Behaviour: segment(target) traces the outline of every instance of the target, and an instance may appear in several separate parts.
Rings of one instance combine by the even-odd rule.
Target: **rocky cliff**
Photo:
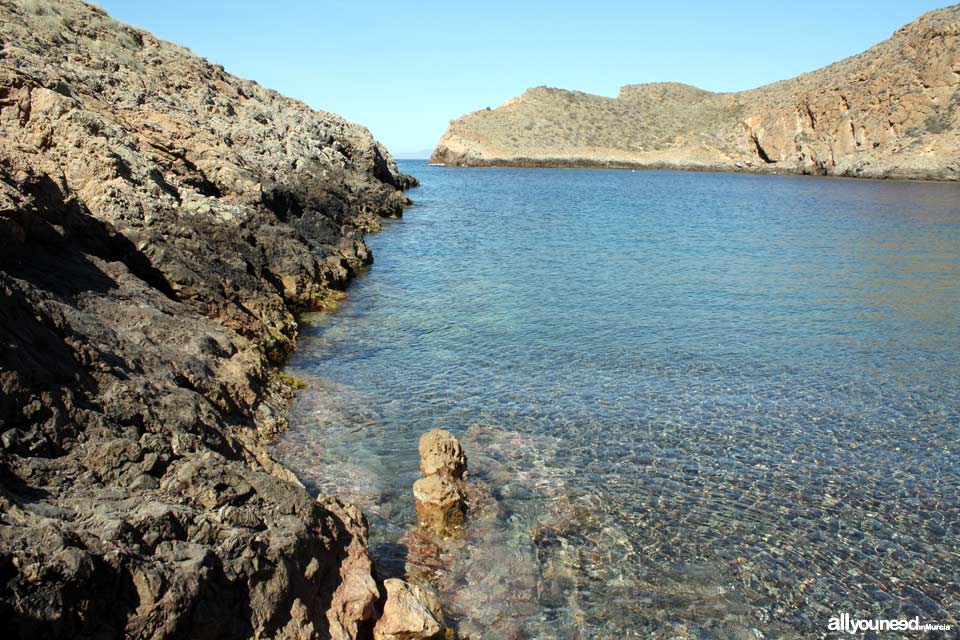
[[[137,638],[355,638],[371,634],[381,595],[366,554],[366,525],[360,512],[331,498],[311,499],[293,476],[271,459],[264,446],[282,426],[292,384],[277,369],[295,345],[295,310],[326,306],[357,270],[372,260],[361,235],[409,204],[401,189],[414,185],[366,129],[225,73],[223,69],[75,0],[0,0],[0,509],[0,617],[6,638],[132,637]]]
[[[665,83],[624,86],[616,99],[544,87],[531,89],[497,108],[475,112],[452,122],[433,153],[432,161],[451,165],[580,166],[736,170],[872,177],[960,180],[960,4],[927,14],[896,32],[891,38],[858,55],[789,80],[738,93],[716,94],[685,85]]]

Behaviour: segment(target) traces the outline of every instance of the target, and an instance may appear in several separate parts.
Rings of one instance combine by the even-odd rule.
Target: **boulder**
[[[455,535],[462,529],[464,523],[465,507],[464,498],[458,485],[448,478],[437,475],[432,475],[416,481],[413,486],[418,522],[421,528],[443,537]]]
[[[464,484],[467,472],[467,459],[462,447],[454,435],[444,429],[435,429],[422,435],[419,441],[420,468],[424,477],[413,484],[419,526],[427,531],[442,537],[454,536],[462,530],[466,508]]]
[[[426,588],[396,579],[388,579],[383,583],[387,594],[383,613],[374,628],[374,640],[429,640],[452,639],[454,635],[452,630],[447,627],[439,602],[435,594]]]
[[[420,468],[424,477],[435,475],[446,475],[455,480],[461,480],[465,477],[467,462],[466,456],[459,442],[453,434],[443,429],[435,429],[422,435],[419,441]]]

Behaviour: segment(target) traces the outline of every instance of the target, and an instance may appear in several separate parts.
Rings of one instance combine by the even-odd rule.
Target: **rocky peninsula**
[[[661,83],[624,86],[616,98],[545,87],[534,88],[494,109],[483,109],[453,121],[433,152],[432,162],[460,166],[497,166],[654,168],[765,172],[879,178],[960,180],[960,4],[928,13],[863,53],[788,80],[737,93],[713,93],[683,84]]]
[[[415,185],[365,128],[233,76],[188,51],[113,20],[101,10],[76,0],[0,0],[0,441],[0,613],[6,638],[354,638],[371,636],[387,592],[371,573],[365,520],[358,510],[333,498],[312,499],[292,474],[274,461],[265,447],[284,424],[294,382],[278,371],[297,340],[296,311],[330,307],[353,274],[373,260],[361,234],[379,228],[380,217],[398,217],[409,202],[402,190]]]

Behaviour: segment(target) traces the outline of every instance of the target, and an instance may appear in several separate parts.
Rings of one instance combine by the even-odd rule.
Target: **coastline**
[[[430,158],[430,165],[457,168],[497,168],[552,169],[619,170],[644,171],[670,171],[704,173],[725,173],[755,175],[799,176],[822,178],[842,178],[862,180],[883,180],[951,183],[960,181],[960,172],[950,171],[933,172],[924,170],[876,169],[872,171],[829,173],[813,171],[806,167],[745,164],[739,167],[734,164],[683,164],[667,162],[635,162],[576,159],[536,159],[528,158],[455,161],[451,162]]]
[[[309,487],[326,492],[337,481],[372,521],[372,553],[395,575],[412,575],[437,554],[414,543],[409,487],[416,467],[411,446],[426,427],[452,424],[470,457],[473,477],[490,481],[492,511],[471,520],[471,536],[434,584],[464,636],[502,624],[503,637],[610,636],[632,626],[652,637],[683,637],[684,624],[720,637],[812,635],[821,626],[820,615],[852,585],[846,570],[867,565],[874,574],[897,575],[897,563],[937,557],[935,574],[910,579],[910,588],[935,591],[948,575],[949,542],[911,551],[907,540],[923,540],[923,518],[906,524],[885,515],[906,554],[875,559],[841,556],[848,542],[815,538],[833,501],[815,490],[836,478],[847,452],[826,446],[849,414],[873,405],[904,426],[917,423],[899,407],[930,407],[924,428],[937,433],[936,405],[900,403],[913,386],[880,400],[862,380],[864,356],[896,380],[903,348],[890,341],[845,359],[848,314],[888,303],[899,284],[889,280],[880,292],[858,289],[862,273],[896,275],[899,263],[877,262],[892,251],[886,239],[896,237],[914,265],[930,263],[917,255],[954,255],[956,185],[880,184],[665,174],[429,170],[400,164],[425,181],[417,215],[371,244],[384,263],[355,285],[349,307],[305,330],[292,374],[318,377],[316,387],[297,401],[284,456]],[[868,526],[876,518],[866,499],[850,504],[850,526],[876,544],[898,542]],[[910,441],[885,429],[875,415],[863,412],[846,433],[871,433],[893,446]],[[657,608],[629,596],[638,593],[667,594],[664,574],[691,599]],[[850,607],[893,618],[904,593],[893,592],[884,605],[861,593]],[[831,305],[817,300],[840,281],[847,284],[829,327],[807,319]],[[545,240],[518,253],[503,227]],[[619,323],[599,341],[576,338],[609,322]],[[885,473],[866,462],[856,468],[861,478]],[[909,228],[923,228],[933,242],[917,242]],[[786,544],[798,551],[786,556],[763,555]],[[831,557],[846,558],[836,576],[830,573]],[[725,620],[732,597],[744,608]],[[941,383],[939,400],[950,402],[950,387]],[[781,510],[794,510],[785,534]],[[892,319],[870,335],[889,335]],[[730,397],[729,389],[751,389],[748,395]],[[565,612],[542,621],[561,602]],[[899,310],[908,314],[914,304],[902,299]],[[749,336],[734,346],[726,336]],[[780,413],[785,401],[797,412]],[[923,279],[909,290],[924,292]]]
[[[678,82],[655,82],[622,86],[615,97],[544,86],[533,87],[495,107],[480,109],[451,120],[430,158],[445,165],[703,170],[947,181],[960,181],[960,77],[956,70],[960,31],[960,4],[927,12],[865,51],[792,78],[742,91],[721,94]]]
[[[359,510],[332,497],[311,498],[292,473],[272,458],[266,446],[284,429],[294,382],[281,372],[298,338],[295,312],[329,307],[372,257],[362,237],[411,204],[403,191],[416,185],[365,128],[243,80],[175,45],[113,20],[101,10],[75,0],[3,6],[2,40],[21,44],[7,49],[0,75],[0,230],[7,242],[0,264],[0,561],[5,578],[0,612],[14,638],[120,637],[313,638],[352,640],[369,635],[383,599],[367,554],[367,523]],[[68,69],[50,55],[65,46],[73,57]]]
[[[429,158],[401,164],[364,126],[237,76],[183,47],[116,20],[88,0],[0,0],[0,450],[0,619],[9,635],[27,640],[128,637],[215,640],[453,640],[457,637],[791,637],[815,629],[828,606],[898,616],[914,605],[955,625],[950,560],[960,534],[952,404],[960,226],[960,5],[932,12],[862,54],[790,80],[729,95],[671,83],[624,86],[617,99],[538,86],[499,106],[454,119]],[[363,17],[314,40],[345,54],[311,75],[325,56],[299,55],[300,73],[266,72],[273,83],[293,76],[342,106],[326,71],[360,82],[385,63],[377,46],[353,47],[393,39],[400,14],[380,40]],[[356,112],[387,137],[391,118],[413,139],[418,118],[392,84]],[[317,7],[266,29],[243,12],[235,14],[259,35],[238,39],[258,56],[276,30],[305,24],[312,40],[330,7]],[[791,176],[951,185],[815,183]],[[400,226],[419,178],[419,214]],[[179,34],[203,51],[217,38]],[[308,315],[336,313],[313,332]],[[419,469],[408,454],[419,437]],[[427,166],[491,171],[427,171]]]

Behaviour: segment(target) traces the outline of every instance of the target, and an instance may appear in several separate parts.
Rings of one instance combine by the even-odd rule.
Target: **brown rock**
[[[455,535],[462,529],[464,523],[465,503],[460,488],[456,482],[446,477],[438,475],[432,475],[425,478],[421,478],[414,483],[413,489],[419,526],[437,535],[445,537]]]
[[[76,0],[0,1],[0,391],[0,618],[4,637],[35,638],[321,638],[352,640],[369,632],[379,596],[367,555],[366,524],[357,511],[334,501],[316,501],[269,455],[270,438],[282,429],[291,387],[275,368],[294,347],[297,310],[321,305],[371,258],[361,234],[380,217],[397,217],[408,200],[398,190],[413,184],[366,129],[237,77],[183,49],[113,20],[100,9]]]
[[[309,619],[308,610],[301,600],[296,599],[293,604],[290,611],[290,619],[286,626],[279,633],[274,640],[314,640],[317,636],[314,626]]]
[[[453,121],[437,145],[431,161],[450,165],[571,166],[698,169],[873,177],[960,180],[960,26],[960,4],[927,13],[863,53],[800,76],[747,91],[720,94],[677,83],[656,83],[624,86],[616,98],[545,87],[532,88],[494,109],[479,110]]]
[[[419,441],[420,468],[424,477],[437,474],[447,476],[455,480],[460,480],[465,477],[467,466],[466,456],[459,442],[453,434],[443,429],[435,429],[422,435]]]
[[[372,576],[373,568],[368,553],[368,527],[366,519],[358,508],[331,497],[322,496],[317,502],[339,518],[338,529],[349,538],[339,568],[339,581],[326,614],[329,624],[329,633],[331,640],[353,640],[360,635],[360,627],[375,617],[380,592]]]
[[[383,613],[374,628],[374,640],[434,640],[453,638],[453,631],[448,629],[438,600],[435,594],[426,588],[408,583],[398,579],[389,579],[384,582],[387,595]]]
[[[419,442],[420,468],[424,477],[416,482],[413,487],[419,525],[424,529],[436,535],[445,537],[455,535],[462,529],[466,508],[463,485],[467,471],[467,463],[466,456],[458,440],[448,430],[436,429],[422,435]]]

